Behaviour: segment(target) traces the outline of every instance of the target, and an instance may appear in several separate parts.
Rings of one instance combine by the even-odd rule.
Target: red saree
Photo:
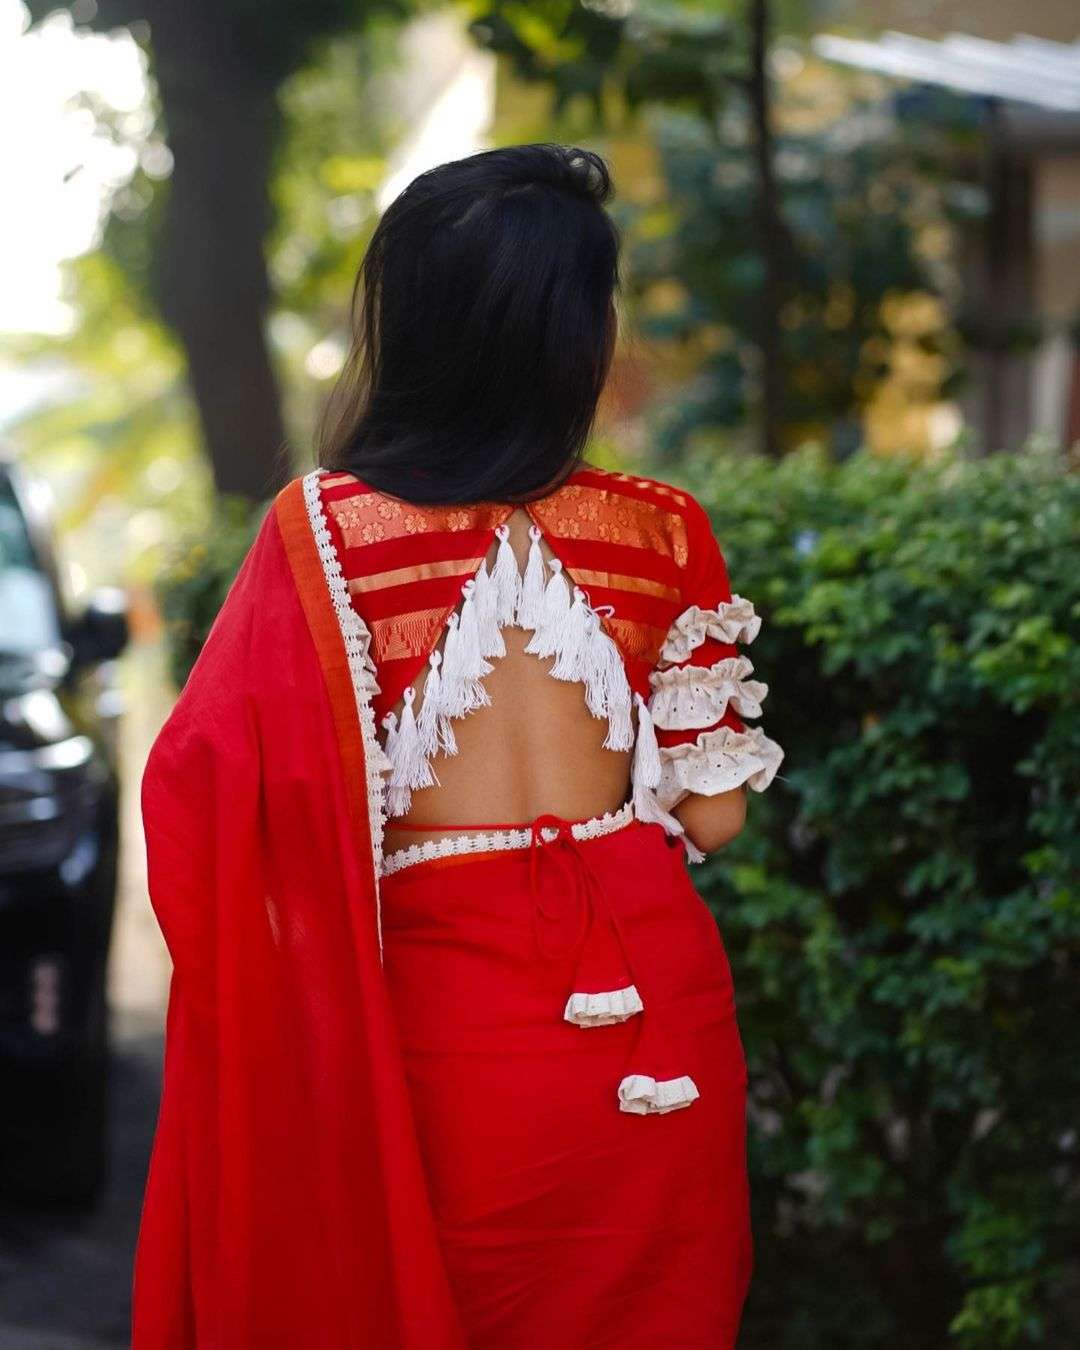
[[[168,1020],[164,1092],[141,1229],[134,1289],[133,1350],[272,1350],[276,1347],[443,1349],[463,1346],[432,1223],[394,1027],[379,964],[363,744],[337,624],[296,481],[270,513],[148,764],[143,787],[151,895],[175,964]]]
[[[176,965],[167,1026],[164,1091],[136,1261],[133,1350],[637,1350],[731,1350],[749,1274],[750,1242],[743,1147],[745,1074],[729,971],[714,921],[687,876],[674,806],[687,794],[767,787],[783,752],[746,724],[766,691],[734,644],[752,641],[760,621],[731,588],[704,511],[685,494],[647,480],[583,468],[550,497],[531,505],[529,560],[520,576],[506,536],[508,507],[413,509],[342,475],[308,475],[280,493],[148,762],[143,788],[151,897]],[[552,661],[552,677],[580,682],[591,715],[608,719],[608,748],[633,750],[631,801],[599,822],[532,821],[495,825],[501,856],[452,838],[382,856],[382,827],[426,781],[454,718],[481,704],[481,675],[507,624],[533,630],[526,651]],[[428,662],[420,708],[412,685]]]

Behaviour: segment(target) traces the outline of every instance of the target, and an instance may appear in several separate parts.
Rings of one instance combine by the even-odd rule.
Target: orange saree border
[[[357,833],[358,842],[374,859],[374,849],[368,805],[365,749],[350,670],[337,616],[329,592],[303,495],[303,479],[292,480],[275,499],[274,508],[286,555],[325,679],[342,762],[349,814]]]

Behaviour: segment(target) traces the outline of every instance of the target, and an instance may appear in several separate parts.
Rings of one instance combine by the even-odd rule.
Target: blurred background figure
[[[758,1272],[742,1342],[763,1349],[1074,1347],[1080,1337],[1080,1058],[1075,1001],[1080,954],[1077,616],[1080,612],[1080,23],[1072,0],[927,4],[919,0],[558,0],[539,6],[472,0],[453,6],[355,0],[323,5],[151,0],[0,0],[0,435],[0,1277],[0,1346],[55,1350],[125,1346],[130,1265],[157,1093],[168,963],[146,896],[137,790],[143,761],[276,487],[306,468],[322,401],[347,352],[351,278],[381,209],[420,170],[490,145],[549,139],[595,146],[614,166],[627,269],[623,331],[591,459],[686,482],[708,505],[733,570],[765,612],[761,658],[787,774],[733,851],[704,874],[733,959],[749,1065]]]

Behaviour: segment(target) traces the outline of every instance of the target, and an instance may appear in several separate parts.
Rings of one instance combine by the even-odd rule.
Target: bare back
[[[530,634],[509,626],[502,631],[506,650],[484,682],[491,701],[454,725],[459,754],[438,760],[439,785],[413,792],[411,808],[401,819],[410,825],[467,826],[518,824],[549,812],[574,821],[614,811],[628,798],[631,752],[603,748],[607,727],[588,712],[582,684],[550,678],[553,658],[540,658],[525,651]],[[520,508],[509,519],[510,541],[520,568],[524,570],[529,544],[530,517]],[[444,836],[445,831],[396,830],[392,820],[386,828],[387,850]],[[496,546],[494,542],[486,560],[492,564]]]

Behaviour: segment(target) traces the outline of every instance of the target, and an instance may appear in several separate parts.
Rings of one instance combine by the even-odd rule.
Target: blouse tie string
[[[631,982],[634,977],[625,939],[602,882],[587,856],[587,851],[573,833],[573,823],[556,815],[545,814],[533,819],[530,828],[529,880],[533,901],[533,921],[537,950],[544,959],[562,959],[574,953],[581,947],[601,910],[616,936]],[[553,908],[545,898],[540,871],[541,856],[561,866],[571,885],[571,906],[578,906],[579,921],[573,941],[562,950],[554,950],[544,944],[542,922],[559,923],[570,913],[570,907]],[[554,838],[546,839],[544,831],[555,831]]]

